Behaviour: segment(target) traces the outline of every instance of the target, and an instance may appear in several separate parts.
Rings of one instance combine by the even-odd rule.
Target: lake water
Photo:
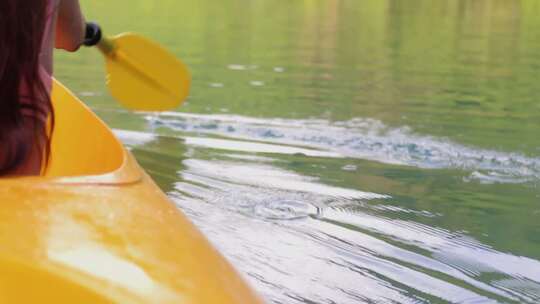
[[[540,1],[487,0],[406,0],[223,0],[139,0],[83,1],[89,19],[100,21],[108,33],[135,31],[159,41],[189,65],[193,75],[192,93],[185,106],[175,112],[156,114],[127,112],[117,105],[107,93],[101,56],[94,50],[84,50],[77,54],[57,54],[56,75],[95,110],[113,128],[155,180],[269,303],[540,303],[540,119]]]

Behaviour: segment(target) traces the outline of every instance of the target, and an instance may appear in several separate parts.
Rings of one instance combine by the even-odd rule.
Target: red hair
[[[48,129],[43,117],[50,117],[51,128],[54,124],[52,105],[48,90],[40,75],[40,56],[47,17],[46,12],[47,0],[0,0],[0,175],[13,172],[25,164],[36,150],[42,155],[46,166],[50,151],[50,140],[53,128]],[[26,87],[25,96],[21,95],[21,87]]]

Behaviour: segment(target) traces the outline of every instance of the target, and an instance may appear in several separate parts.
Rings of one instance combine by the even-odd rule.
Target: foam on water
[[[211,134],[237,139],[308,148],[320,150],[320,156],[357,158],[371,160],[389,164],[406,165],[429,169],[460,169],[472,172],[464,181],[478,181],[482,183],[520,183],[536,181],[540,178],[540,158],[528,157],[518,153],[511,153],[470,147],[447,140],[416,134],[407,127],[391,128],[377,120],[360,118],[339,122],[334,122],[318,119],[303,120],[261,119],[230,115],[205,115],[178,113],[162,113],[148,120],[156,127],[164,127],[183,132]],[[259,152],[267,152],[263,149]]]

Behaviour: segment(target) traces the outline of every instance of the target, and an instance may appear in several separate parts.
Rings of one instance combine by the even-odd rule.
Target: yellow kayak
[[[248,303],[263,303],[229,264],[142,170],[132,156],[121,144],[108,127],[62,85],[56,82],[53,92],[56,120],[50,167],[45,177],[10,179],[0,179],[0,303]]]

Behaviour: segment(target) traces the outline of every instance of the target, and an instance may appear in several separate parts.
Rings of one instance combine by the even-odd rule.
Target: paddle
[[[132,110],[149,111],[159,111],[170,110],[177,107],[182,103],[189,93],[190,81],[189,72],[184,64],[172,54],[158,44],[141,36],[130,33],[121,34],[114,37],[104,37],[100,27],[94,23],[87,23],[85,44],[87,46],[97,46],[104,56],[106,61],[107,75],[107,84],[114,98],[125,107]]]

